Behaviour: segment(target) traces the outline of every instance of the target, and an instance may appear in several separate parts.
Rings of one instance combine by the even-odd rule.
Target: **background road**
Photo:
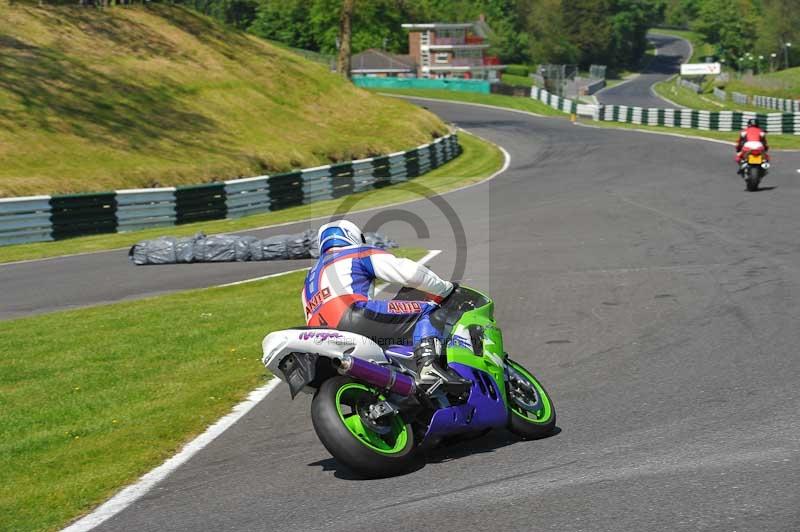
[[[651,89],[653,84],[667,79],[680,71],[680,64],[688,60],[691,55],[691,46],[688,41],[676,37],[654,34],[648,34],[648,39],[654,43],[657,49],[657,54],[650,62],[642,73],[632,80],[598,92],[596,96],[600,103],[607,104],[646,107],[674,108],[675,105],[660,98]]]
[[[208,530],[333,531],[416,530],[599,531],[690,530],[782,532],[800,530],[800,387],[800,326],[800,213],[799,154],[777,153],[763,191],[749,194],[733,171],[731,146],[620,130],[581,128],[562,121],[468,106],[425,102],[432,111],[505,147],[513,157],[509,170],[491,182],[444,197],[466,224],[468,265],[463,282],[491,291],[509,352],[542,378],[555,400],[561,433],[544,441],[520,442],[503,432],[434,453],[425,468],[397,479],[358,481],[341,472],[312,432],[307,395],[292,401],[283,385],[240,421],[136,503],[98,528],[105,531],[185,531]],[[408,206],[432,227],[431,240],[410,242],[446,250],[430,264],[447,276],[455,251],[449,223],[437,209],[425,202]],[[399,239],[412,237],[405,225],[393,221],[385,230]]]

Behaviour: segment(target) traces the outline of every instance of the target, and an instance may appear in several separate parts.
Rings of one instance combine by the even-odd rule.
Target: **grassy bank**
[[[800,66],[772,73],[753,76],[745,76],[740,79],[731,81],[725,84],[725,90],[740,92],[747,94],[768,96],[780,98],[795,99],[800,99]]]
[[[711,92],[696,93],[689,89],[678,84],[677,77],[671,80],[655,84],[653,88],[658,95],[668,99],[678,104],[689,108],[696,109],[714,111],[732,110],[745,111],[751,111],[763,113],[771,110],[756,106],[736,103],[730,100],[722,101],[715,98]]]
[[[547,116],[554,116],[567,117],[567,113],[562,112],[550,107],[539,101],[530,98],[516,97],[494,94],[487,94],[440,90],[416,89],[376,89],[376,92],[408,96],[474,103],[501,107],[526,111]]]
[[[125,247],[144,239],[153,238],[167,234],[179,236],[193,235],[200,230],[208,234],[236,231],[333,214],[343,199],[320,202],[273,212],[255,215],[237,219],[203,222],[171,227],[163,227],[127,233],[89,236],[54,242],[27,244],[0,247],[0,263],[35,259]],[[417,191],[422,187],[428,194],[438,193],[479,181],[492,174],[502,166],[504,159],[499,149],[494,145],[462,131],[458,135],[464,152],[451,162],[408,183],[395,185],[350,196],[359,199],[357,208],[361,209],[421,198]]]
[[[0,322],[0,522],[2,530],[55,530],[105,500],[119,489],[174,454],[181,446],[227,412],[257,386],[265,382],[265,371],[260,362],[260,341],[267,332],[303,323],[298,291],[305,274],[301,272],[244,285],[190,291],[167,296]],[[426,252],[407,249],[403,255],[418,259]]]
[[[163,4],[109,7],[101,10],[2,2],[0,10],[0,197],[185,184],[263,174],[392,152],[422,144],[447,130],[436,116],[402,101],[381,99],[344,81],[325,67],[298,54],[224,26],[184,8]]]

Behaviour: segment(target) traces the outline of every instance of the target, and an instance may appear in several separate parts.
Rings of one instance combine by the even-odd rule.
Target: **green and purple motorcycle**
[[[314,428],[321,442],[338,462],[359,475],[370,478],[399,475],[416,467],[424,449],[448,441],[482,435],[492,429],[506,428],[525,439],[544,438],[554,433],[556,418],[553,402],[537,378],[504,352],[502,334],[493,317],[493,303],[490,298],[474,289],[460,286],[431,314],[431,321],[441,329],[447,339],[444,365],[458,376],[457,383],[440,381],[423,388],[416,385],[418,368],[410,346],[390,346],[383,348],[365,336],[331,329],[301,327],[270,333],[263,341],[264,362],[268,369],[287,383],[293,398],[301,391],[313,394],[311,413]]]

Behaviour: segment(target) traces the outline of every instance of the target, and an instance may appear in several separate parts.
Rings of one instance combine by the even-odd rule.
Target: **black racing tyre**
[[[510,431],[527,440],[541,439],[550,436],[555,432],[556,424],[556,414],[554,405],[548,393],[537,379],[520,364],[508,358],[509,372],[512,378],[507,384],[507,389],[510,414],[508,427]],[[512,379],[523,380],[529,386],[515,385]]]
[[[746,175],[745,179],[747,191],[757,191],[758,189],[760,179],[759,178],[759,170],[751,167],[746,170]]]
[[[368,478],[377,478],[395,476],[409,471],[417,465],[417,450],[412,427],[396,415],[381,423],[372,422],[365,414],[367,406],[385,398],[380,391],[371,386],[344,376],[337,376],[325,381],[320,387],[312,402],[311,417],[315,432],[324,446],[339,463],[360,476]]]

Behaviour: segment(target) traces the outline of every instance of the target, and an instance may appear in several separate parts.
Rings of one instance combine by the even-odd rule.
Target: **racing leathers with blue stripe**
[[[358,333],[369,337],[386,347],[390,344],[418,344],[421,338],[439,337],[440,333],[430,322],[430,313],[438,306],[427,301],[381,300],[373,299],[376,280],[419,290],[427,294],[436,303],[452,291],[453,284],[439,277],[427,268],[411,260],[397,257],[382,249],[361,245],[334,248],[323,254],[307,275],[302,297],[307,324],[311,326],[324,326]]]

